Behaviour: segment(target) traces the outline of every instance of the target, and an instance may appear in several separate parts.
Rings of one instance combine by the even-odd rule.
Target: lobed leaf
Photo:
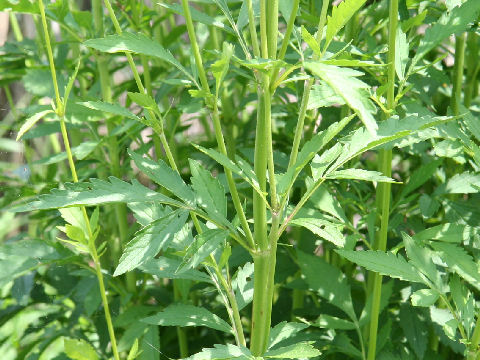
[[[325,50],[332,40],[335,35],[343,28],[354,14],[362,7],[366,0],[344,0],[337,5],[332,7],[332,11],[331,15],[327,17],[327,27],[325,45]]]

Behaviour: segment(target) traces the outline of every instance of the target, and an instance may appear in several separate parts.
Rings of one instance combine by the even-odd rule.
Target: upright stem
[[[56,100],[56,112],[60,119],[61,131],[70,168],[74,182],[78,182],[78,178],[71,150],[65,123],[65,111],[64,104],[61,99],[56,78],[56,73],[53,56],[45,13],[45,9],[43,4],[43,0],[39,0],[39,6],[46,43],[47,53],[49,61],[52,79],[54,87]],[[113,355],[115,360],[120,360],[116,342],[113,324],[110,313],[108,301],[102,273],[101,272],[100,261],[98,256],[90,223],[85,207],[81,207],[82,214],[87,228],[89,240],[89,246],[90,254],[94,263],[95,270],[99,286],[106,321],[112,348]]]
[[[387,55],[388,71],[387,96],[387,110],[393,110],[395,98],[395,50],[396,34],[398,22],[398,0],[390,0],[389,21],[388,56]],[[391,187],[391,183],[379,183],[377,186],[376,196],[378,213],[380,216],[380,229],[376,235],[376,244],[374,244],[374,250],[386,251],[390,207]],[[382,286],[382,277],[379,273],[374,273],[373,288],[373,298],[369,334],[368,360],[374,360],[376,356],[376,350],[378,326],[378,321],[380,310],[380,305]],[[378,162],[378,170],[387,177],[391,177],[391,172],[392,150],[385,150],[383,149],[379,151]]]
[[[455,37],[456,41],[455,48],[455,59],[453,79],[453,84],[451,100],[451,106],[453,115],[458,116],[459,114],[459,109],[461,102],[461,97],[463,78],[464,67],[465,51],[466,35],[465,33]]]
[[[471,337],[468,351],[467,360],[477,360],[479,356],[480,334],[480,313],[477,314],[477,319],[472,337]]]
[[[478,72],[480,69],[480,65],[477,60],[478,60],[479,47],[478,42],[478,35],[474,32],[469,32],[467,38],[467,43],[468,55],[466,61],[467,74],[466,85],[464,93],[464,101],[465,107],[469,108],[475,91],[474,91],[478,84],[477,80]]]
[[[206,92],[209,96],[211,94],[201,56],[197,41],[194,27],[188,4],[188,0],[182,0],[189,37],[194,54],[197,70],[199,74],[202,90]],[[253,237],[244,212],[231,170],[225,167],[224,170],[226,175],[227,181],[234,205],[236,212],[240,218],[240,222],[246,238],[249,245],[253,247],[254,242]],[[222,131],[220,119],[216,102],[214,100],[213,104],[206,99],[207,105],[212,108],[212,116],[216,139],[220,151],[223,155],[228,156]]]

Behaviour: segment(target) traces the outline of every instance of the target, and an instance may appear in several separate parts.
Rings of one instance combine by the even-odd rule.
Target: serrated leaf
[[[188,212],[184,210],[176,210],[157,220],[142,229],[136,233],[134,238],[127,244],[119,261],[119,264],[115,270],[114,277],[134,269],[151,259],[155,257],[162,248],[168,246],[171,241],[173,241],[175,234],[183,228],[188,216]]]
[[[325,185],[321,185],[314,193],[310,198],[309,201],[316,208],[323,212],[325,212],[337,218],[345,223],[350,223],[344,211],[341,206],[340,202],[331,194]],[[310,188],[311,184],[307,183],[307,188]]]
[[[368,270],[405,281],[423,283],[424,281],[416,269],[403,258],[390,252],[374,251],[369,250],[367,251],[360,251],[337,249],[336,252],[350,261],[364,267]]]
[[[185,269],[180,272],[176,272],[181,264],[180,260],[160,256],[156,258],[149,260],[140,266],[139,269],[144,272],[150,274],[157,276],[160,279],[166,278],[167,279],[183,279],[211,283],[211,278],[202,272],[194,269]]]
[[[413,306],[425,307],[429,307],[434,304],[438,300],[439,296],[439,294],[436,290],[430,289],[421,289],[416,291],[410,296],[411,298],[411,302]]]
[[[402,30],[401,26],[397,27],[395,42],[395,70],[399,80],[403,80],[405,75],[406,68],[409,58],[409,45],[407,41],[406,34]]]
[[[230,60],[233,54],[234,50],[234,46],[224,41],[223,46],[223,50],[220,59],[215,62],[211,67],[212,73],[216,81],[216,95],[217,99],[220,96],[219,91],[220,93],[220,88],[229,68]]]
[[[468,29],[468,25],[476,20],[480,12],[480,2],[476,0],[469,0],[459,7],[455,7],[451,12],[444,12],[438,21],[433,25],[426,29],[424,36],[422,36],[414,58],[413,57],[412,66],[416,64],[421,59],[431,50],[442,42],[443,40],[451,35]]]
[[[195,83],[196,82],[192,75],[174,58],[172,54],[157,42],[140,33],[135,34],[127,32],[120,34],[110,35],[103,38],[90,39],[82,43],[87,46],[103,52],[111,53],[124,52],[130,52],[155,57],[165,61],[174,66],[187,76],[191,80]]]
[[[26,133],[40,120],[48,114],[53,113],[53,111],[51,110],[46,110],[37,113],[30,117],[26,119],[19,130],[18,135],[17,133],[16,141],[17,141]]]
[[[273,347],[284,340],[291,338],[300,332],[308,327],[308,325],[304,323],[294,322],[289,322],[283,321],[272,328],[270,333],[268,349]]]
[[[334,90],[326,83],[322,82],[313,86],[310,92],[307,108],[309,110],[316,109],[322,107],[329,107],[336,104],[340,105],[344,105],[345,103],[344,99],[340,96],[336,94]]]
[[[330,242],[339,247],[344,247],[345,243],[345,236],[342,234],[343,226],[340,224],[333,223],[326,220],[314,218],[295,218],[288,224],[295,225],[305,227],[316,235]]]
[[[321,355],[321,352],[313,347],[312,344],[314,342],[300,342],[289,346],[278,348],[271,350],[267,351],[263,356],[265,358],[272,358],[291,359],[308,358],[315,357]]]
[[[179,174],[170,167],[162,160],[154,161],[135,152],[129,150],[129,155],[140,170],[157,184],[167,189],[187,204],[195,207],[195,195],[191,188],[185,183]]]
[[[225,168],[240,176],[260,195],[269,208],[268,202],[266,199],[266,193],[262,192],[259,186],[258,179],[253,171],[246,172],[246,170],[251,170],[251,167],[243,168],[241,167],[226,156],[212,149],[208,149],[196,144],[191,144],[194,146],[200,151],[207,155],[213,159]]]
[[[436,265],[432,262],[433,252],[429,249],[423,246],[407,234],[402,232],[402,236],[405,247],[406,252],[411,264],[412,264],[430,280],[436,287],[440,289],[442,283],[439,271],[437,270]]]
[[[253,299],[254,284],[253,283],[254,267],[253,263],[247,262],[244,266],[239,268],[237,272],[236,276],[232,284],[236,298],[237,303],[239,310],[241,310],[250,303]]]
[[[362,7],[366,0],[344,0],[337,5],[339,6],[333,6],[331,16],[327,16],[327,29],[326,33],[325,50],[332,40],[335,35],[344,27],[352,16]]]
[[[419,359],[423,359],[427,347],[428,341],[428,327],[425,321],[421,317],[418,311],[420,309],[413,308],[408,305],[404,303],[400,307],[399,317],[400,319],[400,325],[407,340],[407,341]]]
[[[480,289],[480,281],[479,268],[470,255],[462,248],[454,244],[442,242],[435,242],[430,244],[436,251],[440,252],[441,258],[448,266],[449,270],[455,272],[462,278],[477,289]]]
[[[354,110],[370,133],[374,135],[378,128],[373,114],[377,111],[370,98],[369,90],[371,86],[356,78],[364,74],[352,69],[323,64],[320,62],[309,61],[304,63],[304,67],[327,83],[335,92],[338,96],[342,97],[347,105]]]
[[[470,338],[471,332],[473,327],[475,323],[475,311],[474,298],[472,294],[462,282],[458,276],[454,275],[450,280],[449,284],[452,297],[459,316],[459,320],[463,323],[464,328],[466,332],[467,338]]]
[[[93,347],[85,341],[80,339],[72,339],[64,338],[64,351],[66,355],[70,358],[74,360],[95,360],[99,359],[99,358]]]
[[[190,167],[192,176],[191,179],[192,186],[195,192],[196,200],[197,204],[203,208],[211,216],[216,219],[220,218],[222,222],[226,221],[227,211],[227,201],[224,187],[217,178],[214,178],[210,172],[202,167],[199,162],[191,159],[189,159]]]
[[[311,35],[306,28],[302,25],[301,30],[302,37],[303,39],[308,45],[313,52],[315,54],[319,57],[321,57],[321,51],[320,46],[314,36]]]
[[[475,229],[467,225],[451,223],[447,223],[429,228],[419,232],[413,236],[413,238],[420,241],[435,240],[456,243],[462,243],[469,240],[471,238],[476,235]]]
[[[242,346],[238,346],[230,344],[224,345],[215,344],[213,348],[203,348],[202,351],[189,357],[183,360],[228,360],[232,359],[247,360],[256,360],[256,358],[252,355],[248,349]]]
[[[286,194],[290,189],[301,171],[315,155],[325,147],[351,120],[354,116],[350,116],[343,119],[339,122],[330,125],[327,129],[316,135],[304,145],[298,154],[297,159],[294,165],[288,168],[288,170],[280,178],[277,185],[279,194]]]
[[[405,197],[412,192],[421,186],[431,178],[439,166],[442,162],[442,160],[435,160],[421,166],[411,173],[409,180],[406,183],[401,192],[399,196],[400,199]]]
[[[65,189],[53,189],[50,194],[40,195],[37,200],[26,204],[13,207],[10,211],[20,212],[58,208],[74,206],[92,206],[113,203],[148,202],[157,201],[162,203],[179,207],[185,207],[184,204],[145,187],[135,180],[130,183],[125,182],[114,177],[109,177],[109,181],[95,179],[91,179],[90,182],[73,184],[64,184],[69,188]]]
[[[121,116],[138,121],[141,121],[139,117],[134,114],[127,109],[118,104],[110,103],[99,101],[89,101],[83,102],[78,103],[78,104],[91,109],[100,111],[112,114]]]
[[[356,327],[354,323],[350,321],[336,317],[325,314],[321,314],[315,321],[312,325],[317,327],[329,329],[350,330],[354,330]]]
[[[327,263],[320,257],[307,254],[297,250],[298,262],[302,273],[310,289],[317,292],[320,296],[324,298],[332,304],[345,312],[352,320],[357,318],[353,306],[350,287],[344,274],[337,268]],[[322,274],[321,278],[317,274]]]
[[[228,235],[228,231],[223,230],[219,229],[209,229],[196,236],[194,241],[188,248],[184,257],[184,259],[178,270],[185,268],[196,268],[203,260],[217,249],[222,247],[221,245],[225,240]]]
[[[380,172],[361,169],[346,169],[344,170],[337,170],[330,173],[327,176],[328,179],[347,179],[367,181],[385,182],[394,183],[394,180],[381,174]]]
[[[152,325],[169,326],[203,326],[229,333],[233,332],[231,326],[222,319],[216,315],[204,308],[186,304],[172,304],[167,307],[161,312],[160,312],[155,315],[142,319],[141,321]]]

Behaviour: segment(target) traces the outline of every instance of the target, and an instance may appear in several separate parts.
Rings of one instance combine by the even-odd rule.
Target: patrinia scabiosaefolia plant
[[[454,130],[460,115],[470,114],[458,104],[458,84],[452,96],[452,117],[439,116],[434,105],[419,106],[408,98],[421,97],[422,84],[417,78],[439,65],[428,56],[446,37],[468,29],[477,16],[480,6],[473,0],[449,8],[420,38],[413,31],[424,21],[423,8],[391,1],[364,8],[366,1],[346,0],[338,4],[292,1],[225,1],[162,3],[150,9],[143,4],[125,0],[119,8],[107,1],[92,1],[93,19],[77,33],[71,31],[80,21],[79,14],[68,16],[52,3],[45,15],[56,21],[76,40],[77,50],[94,56],[95,63],[82,60],[77,87],[71,82],[76,101],[58,100],[54,111],[68,123],[79,107],[93,114],[83,131],[96,139],[89,152],[74,149],[67,150],[70,167],[89,156],[99,162],[81,162],[82,182],[68,183],[42,195],[38,199],[16,207],[16,211],[59,209],[66,224],[58,224],[77,254],[88,253],[93,257],[97,277],[101,282],[100,258],[108,281],[108,293],[100,286],[114,358],[131,349],[129,358],[159,358],[158,327],[176,326],[179,355],[184,358],[211,343],[226,342],[197,352],[191,359],[260,358],[308,358],[339,351],[354,358],[375,358],[386,342],[377,332],[378,318],[393,290],[393,281],[382,286],[381,277],[369,277],[365,292],[376,287],[375,295],[362,302],[348,277],[357,270],[330,249],[372,271],[410,282],[412,305],[430,306],[432,322],[441,325],[450,339],[463,341],[474,357],[480,331],[474,325],[475,312],[474,293],[464,282],[476,288],[475,264],[460,245],[418,237],[403,237],[409,261],[385,251],[388,233],[399,235],[397,209],[400,219],[415,190],[428,180],[412,176],[403,189],[395,185],[391,206],[392,147],[404,156],[415,152],[420,141],[434,138],[449,141],[435,147],[436,154],[451,154],[452,137],[458,136],[468,154],[476,154],[477,144],[469,137],[478,133],[471,117],[462,118],[466,129]],[[451,194],[477,192],[477,174],[460,173],[421,201],[420,208],[435,211],[435,203],[459,202]],[[284,285],[291,278],[294,297],[293,309],[304,311],[304,323],[277,321],[271,304],[282,304]],[[204,132],[192,140],[176,130],[183,111],[199,118]],[[50,109],[41,109],[26,120],[18,134],[27,138],[41,119],[55,115]],[[420,359],[425,352],[424,344],[399,321],[409,345]],[[99,355],[85,342],[65,341],[65,353],[74,358],[76,345],[92,358]],[[372,186],[359,181],[373,182],[377,188],[378,228],[374,216],[368,216]],[[211,328],[204,344],[186,335],[198,331],[187,327]],[[113,71],[120,69],[134,78],[114,88]],[[83,134],[63,125],[63,139],[77,141]],[[416,311],[402,303],[400,315],[418,322]],[[111,231],[119,234],[98,247],[95,238]],[[314,322],[308,310],[321,300],[321,314]],[[307,254],[316,238],[324,258]],[[38,12],[34,5],[22,1],[16,11]],[[440,164],[438,160],[419,169],[433,175]],[[176,24],[176,14],[185,19],[185,24],[165,30],[163,23]],[[380,151],[377,172],[369,162],[375,150]],[[120,314],[111,324],[108,299]],[[358,242],[378,252],[353,252]],[[131,180],[130,160],[140,172],[138,180]],[[371,33],[355,29],[361,16]],[[113,222],[105,221],[98,211],[115,213]],[[101,141],[99,121],[106,123],[107,137]],[[185,32],[190,41],[186,45],[174,39]],[[424,259],[435,255],[441,259],[435,267]],[[284,263],[292,263],[293,272],[283,275]],[[121,334],[117,352],[113,324]],[[135,308],[153,299],[158,306]],[[373,49],[376,33],[384,42]],[[89,216],[84,207],[100,206]],[[410,18],[402,6],[419,13]],[[135,226],[127,214],[127,209],[134,214]],[[144,140],[148,130],[152,130],[151,141]],[[376,244],[373,237],[376,231],[382,234]],[[360,213],[363,217],[357,225],[353,219]],[[389,22],[384,20],[386,9],[390,10]],[[109,352],[103,341],[97,348]],[[299,248],[291,252],[290,241]]]

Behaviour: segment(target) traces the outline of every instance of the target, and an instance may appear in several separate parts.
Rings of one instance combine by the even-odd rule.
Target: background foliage
[[[58,1],[0,0],[0,11],[8,12],[10,32],[0,51],[0,84],[2,88],[0,155],[0,352],[2,360],[92,359],[273,359],[433,359],[480,358],[479,253],[480,128],[478,0],[302,1],[227,0],[165,1]]]

